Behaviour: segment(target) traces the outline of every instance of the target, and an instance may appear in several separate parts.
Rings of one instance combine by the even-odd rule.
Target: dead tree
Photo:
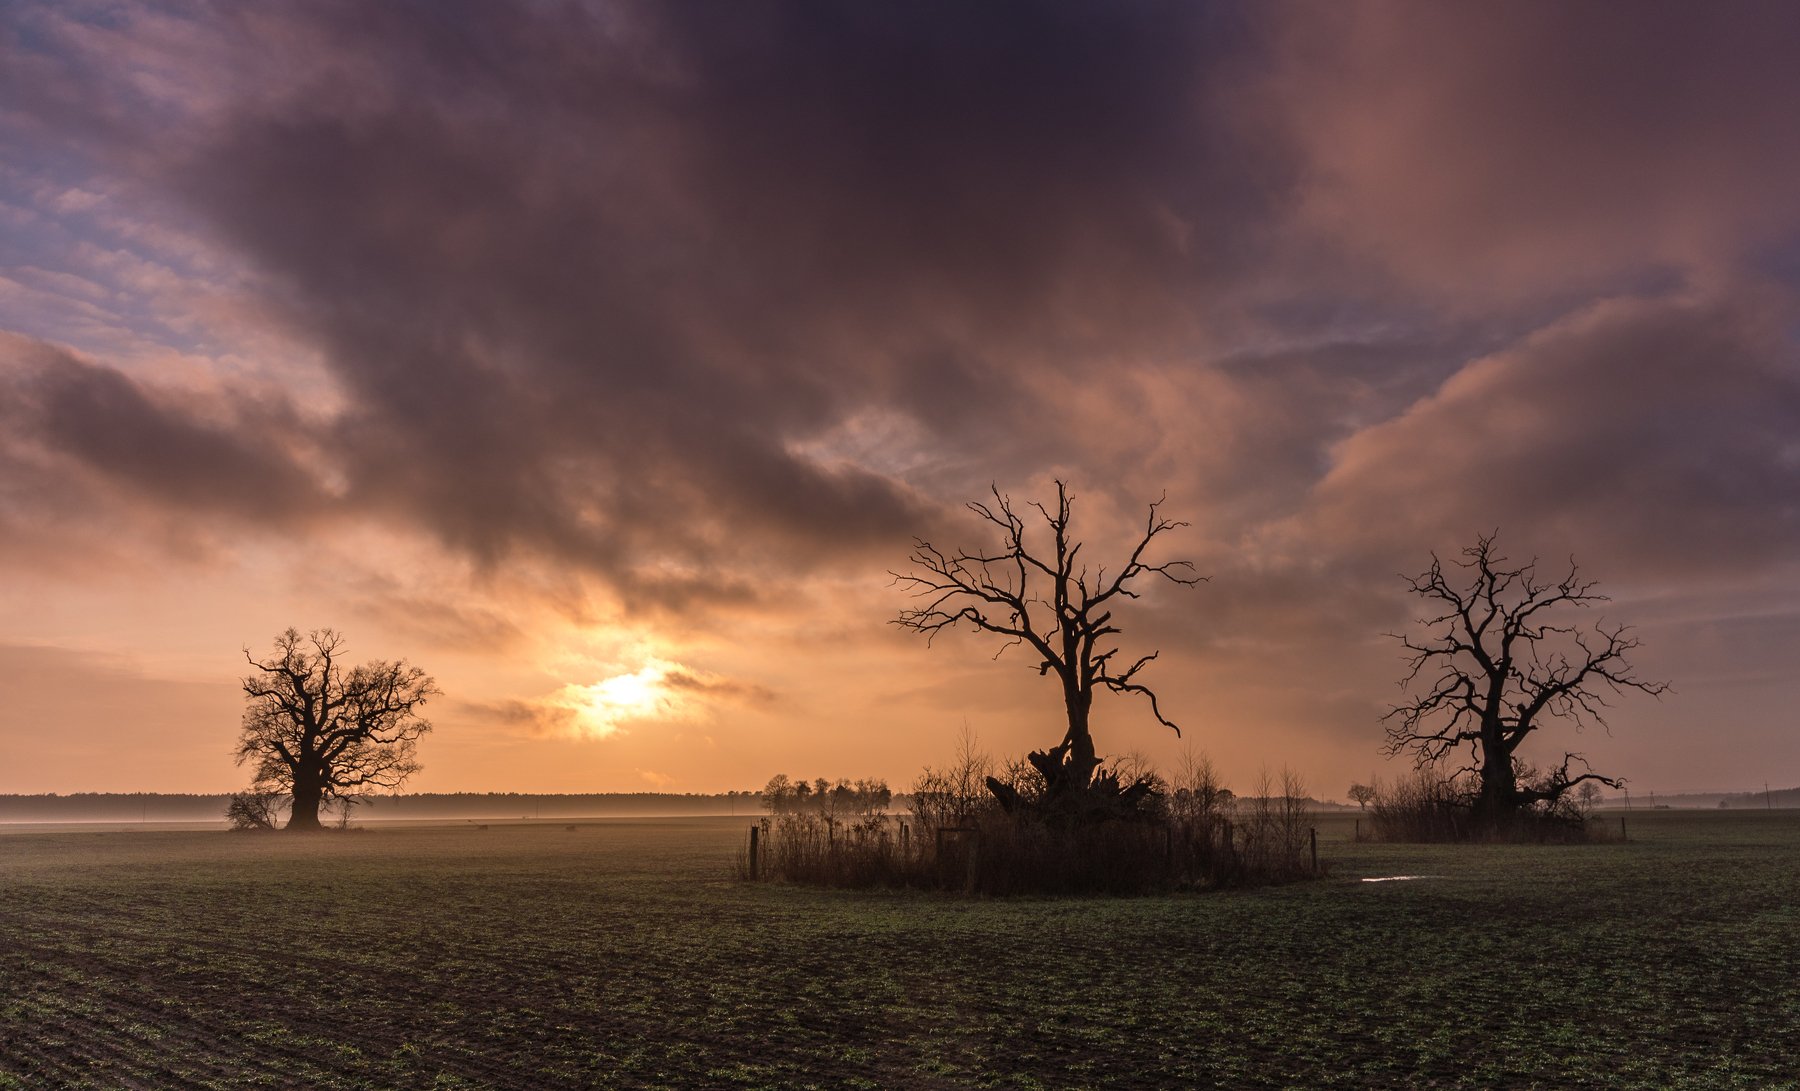
[[[432,727],[417,712],[438,691],[431,677],[402,661],[374,661],[347,669],[338,661],[343,639],[331,630],[316,630],[304,637],[291,628],[276,638],[274,656],[263,661],[244,653],[254,671],[241,681],[247,700],[237,755],[238,764],[253,764],[255,789],[291,794],[292,804],[286,830],[320,830],[319,811],[323,801],[348,799],[374,788],[394,789],[419,770],[415,742]]]
[[[1162,713],[1155,693],[1138,676],[1158,656],[1155,651],[1119,666],[1114,608],[1139,594],[1132,584],[1143,577],[1159,577],[1186,587],[1201,582],[1189,561],[1151,562],[1144,555],[1158,535],[1188,525],[1160,515],[1161,500],[1150,505],[1144,528],[1125,561],[1109,576],[1106,567],[1091,568],[1079,558],[1084,545],[1070,534],[1071,498],[1066,483],[1058,480],[1055,511],[1032,501],[1048,532],[1047,543],[1028,542],[1026,520],[1016,512],[1009,497],[992,488],[992,502],[969,502],[968,509],[999,531],[1000,544],[987,550],[947,552],[919,538],[910,557],[914,572],[893,574],[896,583],[911,590],[920,604],[901,611],[894,623],[933,639],[942,631],[963,626],[1005,638],[996,658],[1008,648],[1024,644],[1039,658],[1039,675],[1054,675],[1062,690],[1068,728],[1058,746],[1028,756],[1044,779],[1043,807],[1053,810],[1081,810],[1101,764],[1089,725],[1093,697],[1098,690],[1144,695],[1157,721],[1180,734],[1179,727]],[[1131,807],[1149,785],[1120,786],[1111,774],[1101,774],[1117,806]],[[988,787],[1009,809],[1020,806],[1019,797],[1004,784],[989,777]]]
[[[1578,754],[1565,753],[1558,767],[1533,779],[1518,754],[1521,744],[1547,722],[1566,721],[1577,730],[1593,724],[1607,730],[1608,698],[1630,689],[1658,696],[1669,686],[1636,678],[1626,656],[1641,645],[1624,625],[1577,626],[1564,620],[1571,612],[1609,601],[1571,560],[1567,574],[1553,582],[1537,576],[1535,561],[1514,568],[1496,549],[1493,534],[1480,537],[1448,571],[1434,553],[1429,570],[1407,580],[1411,590],[1434,605],[1439,613],[1418,619],[1427,636],[1392,634],[1408,651],[1410,669],[1400,684],[1411,697],[1387,713],[1387,754],[1411,754],[1419,766],[1435,763],[1467,748],[1468,771],[1478,775],[1477,817],[1500,822],[1537,803],[1554,806],[1569,789],[1588,781],[1618,788],[1621,781],[1594,772]]]

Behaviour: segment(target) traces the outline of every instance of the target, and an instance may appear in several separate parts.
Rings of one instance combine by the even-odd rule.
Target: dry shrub
[[[288,798],[283,793],[251,790],[234,794],[229,799],[225,815],[233,831],[265,831],[277,829]]]
[[[972,826],[983,812],[994,805],[994,799],[985,781],[995,772],[993,759],[980,748],[974,735],[965,724],[959,735],[958,746],[949,764],[941,769],[925,768],[912,787],[911,813],[922,830],[934,835],[937,830]],[[1023,775],[1010,766],[998,779],[1009,781]],[[1021,761],[1020,764],[1035,777],[1037,772]]]
[[[1574,792],[1529,806],[1502,820],[1479,818],[1475,808],[1480,784],[1470,774],[1445,774],[1427,765],[1388,784],[1374,783],[1375,794],[1369,805],[1370,839],[1393,842],[1467,842],[1573,843],[1608,839],[1609,827],[1588,815]],[[1521,783],[1535,784],[1536,771],[1521,767]]]
[[[998,768],[966,730],[949,765],[924,771],[914,785],[909,819],[871,812],[847,821],[813,810],[790,810],[765,818],[758,829],[757,878],[838,887],[908,887],[985,894],[1128,894],[1262,884],[1300,878],[1312,874],[1304,786],[1294,774],[1284,770],[1278,784],[1265,774],[1259,794],[1241,804],[1203,755],[1187,754],[1170,783],[1139,755],[1117,760],[1114,771],[1154,782],[1155,790],[1138,816],[1083,823],[1049,820],[1025,808],[1013,814],[1002,809],[985,782],[990,776],[1014,788],[1027,804],[1041,797],[1044,785],[1039,771],[1020,759]],[[740,860],[740,875],[749,876],[748,855]]]
[[[1472,812],[1474,796],[1467,779],[1442,775],[1433,768],[1418,768],[1387,785],[1377,780],[1373,786],[1375,794],[1368,806],[1372,839],[1393,842],[1444,842],[1470,839],[1473,827]]]
[[[1251,874],[1276,878],[1294,878],[1310,869],[1310,823],[1304,808],[1306,787],[1297,774],[1284,766],[1278,780],[1265,769],[1259,774],[1256,793],[1242,803],[1238,844],[1239,864]]]
[[[916,863],[902,842],[897,822],[884,815],[868,815],[843,821],[814,811],[767,816],[759,825],[757,878],[778,879],[812,885],[851,888],[916,885]],[[747,878],[749,871],[747,856],[740,868]]]

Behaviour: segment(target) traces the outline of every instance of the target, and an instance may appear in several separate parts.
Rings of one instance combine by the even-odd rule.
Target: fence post
[[[1626,831],[1626,819],[1624,815],[1620,815],[1621,837],[1622,840],[1629,840]]]
[[[759,839],[760,825],[753,824],[750,828],[749,853],[748,860],[748,873],[750,881],[757,881],[759,874]]]
[[[1309,830],[1310,835],[1311,855],[1312,873],[1316,876],[1319,872],[1317,846],[1317,830],[1315,826]]]
[[[981,833],[978,828],[966,835],[968,840],[967,863],[967,870],[965,882],[965,896],[972,896],[976,893],[978,882],[980,849],[981,845]]]
[[[1355,820],[1355,828],[1353,838],[1354,841],[1359,842],[1361,841],[1360,830],[1360,818]]]
[[[901,848],[903,853],[907,851],[909,847],[909,825],[903,820],[899,822],[900,842]]]

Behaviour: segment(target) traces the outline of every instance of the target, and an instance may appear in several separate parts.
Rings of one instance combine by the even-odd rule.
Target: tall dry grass
[[[813,809],[788,810],[765,817],[758,830],[757,878],[838,887],[907,887],[992,895],[1031,894],[1127,894],[1265,884],[1303,878],[1313,873],[1304,785],[1292,771],[1261,775],[1255,794],[1241,798],[1225,787],[1214,765],[1202,754],[1189,752],[1167,779],[1140,755],[1125,756],[1112,767],[1123,777],[1151,779],[1155,789],[1136,817],[1081,824],[1050,822],[1030,812],[1009,813],[1001,808],[985,782],[991,776],[1011,786],[1030,804],[1044,789],[1040,774],[1022,759],[999,764],[965,730],[948,764],[924,770],[912,786],[910,812],[902,817],[874,812],[844,818]],[[740,874],[750,875],[748,853],[740,861]]]
[[[1476,841],[1486,842],[1567,843],[1611,840],[1611,828],[1592,814],[1592,807],[1573,791],[1552,802],[1540,802],[1502,819],[1482,818],[1475,812],[1480,784],[1467,773],[1448,774],[1429,766],[1415,769],[1389,783],[1374,782],[1374,796],[1368,804],[1369,832],[1366,839],[1391,842],[1439,843]],[[1523,769],[1522,783],[1530,783],[1535,771]]]

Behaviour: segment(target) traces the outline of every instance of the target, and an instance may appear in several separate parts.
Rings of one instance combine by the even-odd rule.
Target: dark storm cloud
[[[122,568],[155,568],[162,558],[201,560],[217,555],[220,529],[286,534],[317,528],[337,506],[332,494],[308,464],[318,462],[317,439],[281,397],[225,385],[179,392],[148,387],[115,370],[46,343],[0,332],[0,556],[21,572],[75,574]]]
[[[353,508],[402,514],[489,563],[522,549],[592,568],[654,598],[747,597],[720,560],[815,563],[869,547],[885,550],[930,519],[933,504],[878,469],[794,451],[869,408],[918,420],[933,444],[1002,450],[1042,412],[1031,371],[1069,368],[1098,348],[1179,337],[1184,288],[1202,282],[1234,244],[1228,218],[1187,219],[1228,186],[1197,117],[1216,21],[1191,8],[1095,10],[963,6],[545,9],[431,5],[414,10],[349,5],[297,9],[305,31],[248,42],[266,50],[295,40],[338,51],[316,77],[229,105],[162,177],[266,277],[295,331],[321,346],[350,403],[329,438]]]
[[[303,522],[323,509],[327,498],[316,480],[301,468],[287,442],[303,442],[303,428],[283,401],[264,401],[236,391],[174,399],[154,395],[116,370],[90,363],[51,346],[8,336],[0,338],[11,431],[16,443],[31,444],[125,489],[135,499],[179,509],[226,511],[276,528]]]
[[[81,130],[99,165],[148,208],[173,210],[248,269],[259,307],[324,358],[343,407],[300,417],[306,394],[213,396],[193,403],[90,362],[37,374],[15,432],[145,501],[260,523],[339,515],[422,531],[491,569],[525,557],[596,573],[637,603],[679,610],[759,603],[774,572],[804,572],[848,560],[878,571],[958,499],[1049,471],[1195,506],[1217,554],[1269,547],[1264,569],[1337,548],[1360,533],[1342,498],[1399,508],[1410,534],[1471,517],[1453,505],[1397,503],[1357,476],[1357,461],[1460,390],[1430,394],[1470,359],[1498,358],[1567,303],[1523,314],[1509,299],[1520,292],[1566,300],[1574,284],[1641,292],[1651,271],[1729,283],[1747,249],[1800,223],[1785,195],[1800,152],[1787,124],[1800,82],[1778,63],[1796,30],[1781,9],[1736,8],[1694,19],[1655,5],[1624,21],[1605,9],[1527,3],[1487,7],[916,4],[322,5],[123,10],[100,26],[59,22],[5,39],[40,89],[19,99],[29,135]],[[1772,452],[1720,414],[1671,426],[1661,392],[1692,389],[1718,342],[1677,337],[1655,356],[1653,385],[1623,357],[1646,347],[1624,336],[1590,338],[1567,436],[1524,453],[1501,431],[1453,460],[1517,520],[1543,523],[1567,506],[1535,485],[1636,443],[1710,454],[1710,479],[1674,455],[1648,459],[1713,524],[1766,521]],[[1613,470],[1613,505],[1650,505],[1646,480]],[[1416,475],[1419,446],[1366,458]],[[884,428],[906,432],[904,459],[875,450]],[[1776,360],[1780,335],[1757,334],[1756,359]],[[1456,427],[1490,427],[1478,401]],[[1319,539],[1275,548],[1297,526]]]
[[[1607,555],[1609,570],[1650,583],[1676,572],[1691,580],[1783,565],[1800,549],[1800,360],[1791,339],[1792,305],[1781,299],[1742,293],[1728,300],[1607,301],[1571,316],[1507,350],[1474,362],[1405,414],[1359,433],[1336,448],[1334,467],[1318,484],[1304,537],[1339,541],[1348,552],[1404,541],[1443,548],[1496,526],[1509,528],[1517,551],[1555,554],[1577,546]]]

